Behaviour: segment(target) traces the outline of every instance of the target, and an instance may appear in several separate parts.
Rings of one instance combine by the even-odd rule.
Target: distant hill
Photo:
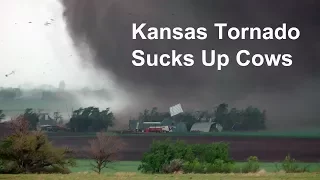
[[[79,108],[79,104],[72,94],[68,92],[61,92],[54,90],[44,90],[38,89],[26,90],[22,90],[18,88],[2,88],[0,91],[0,109],[4,111],[7,116],[13,116],[18,115],[24,112],[26,108],[31,108],[37,110],[41,110],[48,113],[58,111],[62,113],[67,113],[71,114],[73,108]]]
[[[10,117],[18,115],[24,112],[26,108],[31,108],[35,110],[40,110],[45,113],[60,112],[63,117],[70,116],[72,113],[72,111],[81,107],[81,103],[79,102],[79,98],[85,98],[96,97],[106,99],[110,99],[108,91],[104,89],[94,90],[86,89],[69,91],[67,90],[62,90],[57,88],[53,88],[47,87],[43,89],[39,88],[33,89],[7,88],[0,88],[0,109],[3,110],[7,117]],[[91,105],[94,106],[94,104]]]
[[[32,99],[14,99],[12,100],[0,100],[0,109],[2,109],[7,116],[13,116],[19,114],[21,114],[27,108],[37,109],[42,110],[46,112],[53,112],[58,111],[62,113],[67,112],[71,113],[72,112],[72,108],[75,109],[81,107],[78,103],[74,101],[74,102],[66,100],[52,100]]]

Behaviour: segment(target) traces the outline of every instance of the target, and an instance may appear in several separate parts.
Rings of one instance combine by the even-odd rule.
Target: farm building
[[[201,122],[193,124],[193,126],[192,126],[190,131],[193,132],[214,132],[219,130],[217,129],[223,128],[220,125],[214,122]],[[219,131],[221,131],[220,129]]]
[[[180,133],[184,132],[188,132],[186,124],[182,122],[180,122],[177,124],[176,125],[174,129],[174,132],[180,132]]]

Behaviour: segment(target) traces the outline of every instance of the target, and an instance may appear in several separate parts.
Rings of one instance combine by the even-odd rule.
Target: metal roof
[[[152,124],[150,125],[156,124],[161,125],[161,122],[143,122],[143,124]]]
[[[213,124],[216,124],[213,122],[201,122],[193,124],[190,130],[191,131],[195,131],[206,132],[210,132],[210,129]]]

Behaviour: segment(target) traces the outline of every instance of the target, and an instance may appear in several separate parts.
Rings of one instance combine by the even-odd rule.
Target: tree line
[[[159,112],[157,106],[149,110],[146,109],[140,113],[134,120],[141,122],[161,122],[166,119],[170,119],[177,123],[185,123],[189,132],[194,123],[201,122],[215,122],[222,125],[224,131],[254,131],[266,129],[265,123],[266,119],[266,111],[250,106],[244,109],[229,108],[228,104],[222,103],[213,110],[215,111],[207,111],[185,112],[172,117],[171,117],[169,112]],[[110,108],[102,109],[102,110],[96,107],[89,107],[85,108],[81,108],[74,110],[71,117],[65,124],[72,132],[97,132],[102,130],[106,130],[114,125],[116,121],[115,115]],[[28,107],[22,115],[29,123],[30,129],[35,130],[40,120],[40,113]],[[62,123],[62,115],[58,112],[54,112],[53,119],[57,125]],[[5,114],[0,109],[0,121],[5,118]]]
[[[41,95],[41,99],[52,100],[58,100],[62,98],[56,93],[61,91],[65,89],[63,83],[59,85],[59,89],[52,86],[47,87],[47,89],[43,88],[37,88],[29,90],[27,90],[20,88],[6,88],[0,87],[0,99],[7,100],[11,100],[19,98],[21,98],[26,94],[32,95],[37,94]],[[78,90],[76,92],[86,96],[94,95],[106,98],[111,98],[108,90],[104,89],[90,89],[86,87]],[[69,91],[64,91],[64,94],[67,94],[68,96],[72,96],[72,93]]]
[[[114,125],[115,119],[113,112],[108,108],[101,110],[95,107],[88,107],[86,108],[81,108],[74,110],[71,117],[68,122],[65,123],[65,126],[69,128],[71,131],[78,132],[98,132],[104,130],[106,130]],[[21,116],[28,121],[30,131],[31,130],[36,130],[39,123],[41,119],[41,111],[39,112],[31,108],[27,108],[20,116]],[[53,120],[56,125],[62,124],[62,115],[58,112],[53,112]],[[0,122],[5,119],[6,116],[2,110],[0,110]]]
[[[265,124],[266,118],[266,111],[255,107],[250,106],[244,109],[230,108],[227,103],[222,103],[215,108],[213,112],[207,111],[185,112],[177,115],[171,119],[177,123],[181,122],[185,123],[189,132],[194,123],[201,122],[214,122],[218,123],[223,126],[224,131],[251,131],[262,130],[266,128]],[[147,109],[140,113],[138,117],[131,120],[136,120],[142,122],[148,121],[149,122],[160,122],[166,119],[171,118],[169,112],[159,112],[157,106],[149,110]]]

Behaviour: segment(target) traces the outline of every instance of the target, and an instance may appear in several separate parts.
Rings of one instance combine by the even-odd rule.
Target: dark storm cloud
[[[154,105],[162,104],[166,107],[180,101],[190,107],[200,106],[204,107],[216,104],[222,101],[233,102],[245,101],[254,94],[256,99],[268,97],[268,106],[263,106],[263,102],[256,100],[255,104],[271,109],[279,99],[278,96],[286,96],[291,93],[300,92],[299,96],[306,96],[303,90],[316,88],[314,83],[307,83],[318,79],[319,52],[320,12],[320,2],[313,0],[284,0],[280,1],[264,0],[259,1],[251,0],[221,0],[217,1],[205,0],[119,0],[62,0],[65,10],[64,14],[70,34],[76,45],[85,42],[96,55],[93,62],[96,66],[114,74],[118,83],[133,91],[141,101],[148,98]],[[267,41],[263,40],[218,40],[218,31],[212,25],[216,22],[227,22],[229,26],[244,27],[277,27],[286,22],[288,27],[293,26],[300,28],[301,35],[298,40]],[[168,40],[132,40],[132,23],[141,23],[146,22],[148,26],[163,27],[207,27],[208,39],[204,41]],[[173,48],[180,53],[191,53],[195,55],[195,65],[191,67],[133,67],[131,52],[136,49],[142,49],[147,53],[170,53]],[[255,67],[251,66],[245,67],[239,67],[236,63],[235,54],[242,49],[247,49],[253,54],[257,53],[268,54],[288,53],[292,55],[293,65],[289,67]],[[218,72],[216,67],[204,67],[201,62],[200,55],[202,49],[210,50],[214,48],[218,52],[228,54],[231,61],[229,65]],[[318,98],[298,98],[295,103],[301,103],[305,100],[318,102]],[[308,109],[308,116],[314,119],[313,111],[308,107],[295,107],[295,109]],[[151,92],[151,96],[145,97],[145,92]],[[277,114],[276,109],[270,114]]]

